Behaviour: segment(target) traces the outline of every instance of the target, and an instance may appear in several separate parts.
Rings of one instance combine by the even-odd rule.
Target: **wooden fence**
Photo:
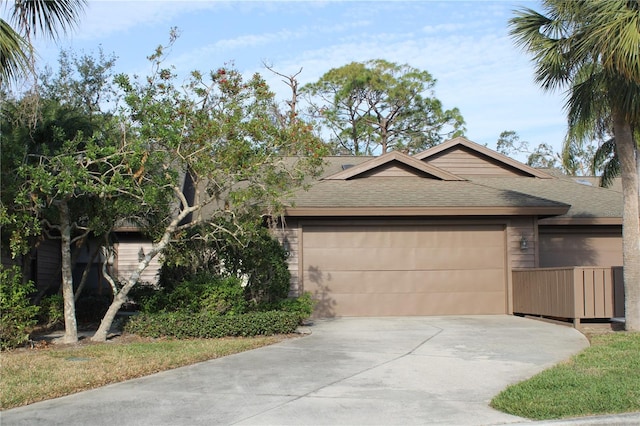
[[[579,325],[581,319],[606,319],[624,316],[624,290],[622,276],[622,267],[557,267],[553,268],[514,269],[512,273],[513,283],[513,313],[540,316],[554,318],[573,319],[575,327]]]

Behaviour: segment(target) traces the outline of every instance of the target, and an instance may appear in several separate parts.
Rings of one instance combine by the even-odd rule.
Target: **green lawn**
[[[567,362],[548,369],[530,379],[507,388],[493,399],[491,406],[506,413],[537,420],[640,411],[640,333],[618,332],[617,333],[595,334],[591,337],[591,346]]]

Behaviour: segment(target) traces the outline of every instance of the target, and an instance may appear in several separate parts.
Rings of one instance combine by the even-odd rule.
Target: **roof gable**
[[[469,140],[463,137],[458,137],[415,155],[414,158],[454,174],[464,176],[491,176],[514,177],[535,177],[549,180],[552,176]]]
[[[465,179],[427,163],[416,159],[400,152],[394,151],[380,156],[358,165],[349,168],[343,171],[324,178],[324,180],[347,180],[356,178],[375,177],[423,177],[447,181],[460,181]]]

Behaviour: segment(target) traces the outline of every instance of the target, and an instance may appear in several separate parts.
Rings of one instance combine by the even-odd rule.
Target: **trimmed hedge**
[[[218,338],[230,336],[241,337],[247,337],[261,335],[286,334],[295,332],[300,320],[299,313],[274,311],[262,312],[256,312],[232,316],[221,316],[214,313],[193,313],[181,311],[183,312],[165,312],[154,314],[140,314],[130,319],[125,326],[125,331],[145,337],[203,338]]]

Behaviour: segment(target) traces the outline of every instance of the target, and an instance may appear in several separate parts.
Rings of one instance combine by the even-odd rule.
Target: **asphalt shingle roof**
[[[493,188],[515,191],[571,205],[570,211],[563,216],[570,217],[622,217],[623,202],[621,193],[615,190],[579,183],[571,178],[561,177],[553,179],[509,178],[474,178],[473,181],[477,184]]]
[[[299,191],[295,197],[295,207],[458,207],[561,207],[563,203],[526,194],[506,188],[494,188],[487,185],[481,185],[468,181],[446,181],[417,177],[373,177],[369,178],[340,181],[329,180],[317,182],[307,191]]]

